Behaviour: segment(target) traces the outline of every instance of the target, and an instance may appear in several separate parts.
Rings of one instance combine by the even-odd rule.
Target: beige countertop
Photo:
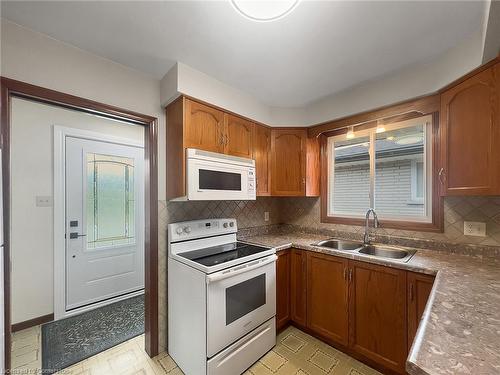
[[[407,359],[407,370],[410,375],[456,374],[500,374],[500,263],[469,256],[437,251],[419,249],[415,255],[406,263],[385,259],[376,259],[352,253],[322,248],[310,245],[328,236],[299,233],[294,234],[269,234],[240,237],[243,241],[275,247],[279,250],[292,247],[329,254],[412,271],[436,275],[434,286],[414,342]]]

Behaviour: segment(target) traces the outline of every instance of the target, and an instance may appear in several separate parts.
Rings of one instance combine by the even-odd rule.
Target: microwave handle
[[[206,280],[207,284],[211,283],[232,277],[240,274],[245,273],[263,266],[276,261],[277,257],[275,254],[261,260],[254,264],[254,262],[250,262],[249,265],[243,267],[241,266],[237,266],[234,271],[226,271],[228,270],[218,272],[210,275],[207,275]]]

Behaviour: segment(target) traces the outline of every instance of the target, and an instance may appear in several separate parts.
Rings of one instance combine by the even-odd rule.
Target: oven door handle
[[[260,259],[257,261],[250,262],[246,265],[241,266],[237,266],[229,270],[222,271],[209,275],[207,275],[206,279],[206,283],[208,284],[225,279],[262,267],[268,264],[276,261],[277,257],[274,253],[273,255],[267,257],[263,259]]]

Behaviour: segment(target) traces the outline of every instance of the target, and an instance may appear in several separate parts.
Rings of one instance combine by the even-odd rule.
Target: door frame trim
[[[67,126],[53,125],[53,140],[54,144],[53,155],[53,219],[54,257],[53,261],[54,265],[54,281],[53,285],[54,295],[54,320],[58,320],[114,302],[143,293],[134,292],[125,296],[121,296],[115,297],[104,302],[97,302],[91,305],[74,309],[70,311],[66,311],[65,301],[66,285],[66,259],[65,255],[66,245],[65,237],[66,219],[65,152],[66,148],[65,137],[72,137],[76,138],[134,147],[144,148],[144,142],[137,142],[133,140],[81,129],[66,127]]]
[[[10,133],[11,101],[13,97],[20,97],[42,103],[49,104],[137,124],[145,127],[144,145],[145,149],[145,351],[152,357],[158,354],[158,203],[158,119],[153,117],[95,101],[38,86],[5,77],[0,77],[0,121],[1,125],[0,144],[3,153],[2,164],[3,170],[2,186],[4,247],[4,317],[5,335],[4,339],[5,361],[5,369],[10,371],[11,361],[11,317],[10,311],[11,307],[10,246]]]

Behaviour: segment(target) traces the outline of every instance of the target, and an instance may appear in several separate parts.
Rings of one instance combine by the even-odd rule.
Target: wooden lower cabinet
[[[349,261],[349,278],[350,282],[349,299],[349,347],[356,352],[386,368],[404,374],[407,354],[406,290],[406,271],[357,261]]]
[[[290,264],[291,254],[288,250],[278,251],[276,255],[278,258],[276,262],[276,326],[277,330],[281,329],[289,323],[291,315],[290,306]]]
[[[290,262],[291,264],[290,282],[291,288],[290,287],[291,305],[291,319],[297,326],[306,327],[306,308],[307,300],[306,296],[307,278],[307,251],[296,249],[292,249]]]
[[[307,257],[307,327],[314,332],[325,338],[346,346],[348,343],[348,282],[347,278],[348,264],[347,259],[312,252],[308,252]]]
[[[435,277],[430,275],[408,272],[407,276],[408,300],[408,350],[410,350],[417,331],[418,327],[426,306],[428,299],[430,295]]]
[[[385,373],[405,374],[406,359],[433,285],[433,276],[388,267],[305,250],[291,249],[278,252],[277,268],[277,330],[281,329],[291,322],[296,326],[359,359]]]

